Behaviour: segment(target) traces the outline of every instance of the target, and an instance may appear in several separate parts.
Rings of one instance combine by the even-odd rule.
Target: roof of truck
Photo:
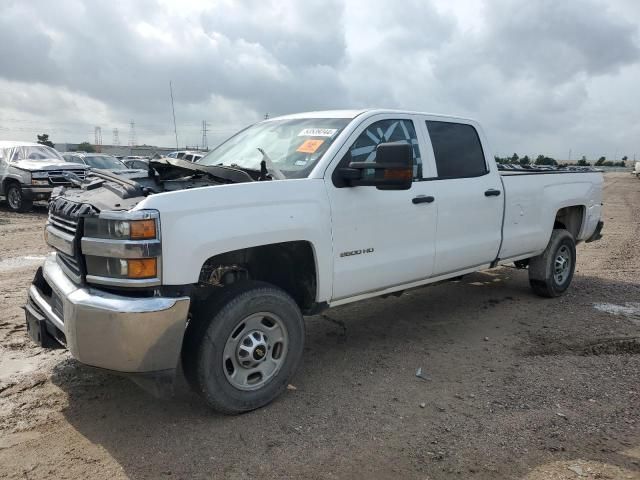
[[[468,122],[475,122],[471,119],[457,116],[446,115],[430,112],[424,112],[396,109],[386,109],[372,108],[370,109],[348,110],[337,110],[315,111],[297,113],[284,115],[268,119],[271,120],[281,119],[312,118],[345,118],[352,119],[363,114],[390,114],[394,113],[399,114],[411,114],[435,116],[443,118],[447,118],[453,120],[462,120]]]

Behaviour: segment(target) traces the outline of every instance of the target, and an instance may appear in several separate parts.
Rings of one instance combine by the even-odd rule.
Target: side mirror
[[[376,148],[376,162],[350,162],[348,167],[339,169],[340,177],[350,186],[375,186],[381,190],[406,190],[411,188],[413,177],[413,152],[410,144],[399,143],[381,143]]]

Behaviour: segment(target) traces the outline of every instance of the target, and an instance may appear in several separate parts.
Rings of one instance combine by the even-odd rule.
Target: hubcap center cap
[[[255,330],[246,334],[241,340],[238,345],[237,354],[237,361],[240,366],[247,368],[252,368],[265,360],[269,351],[268,338],[261,330]]]

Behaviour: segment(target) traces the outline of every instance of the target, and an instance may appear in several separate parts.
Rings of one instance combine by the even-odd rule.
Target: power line
[[[96,151],[99,152],[101,151],[102,142],[101,127],[99,126],[95,126],[94,133],[94,144],[96,147]]]
[[[208,150],[208,141],[207,136],[208,128],[208,124],[205,119],[202,122],[202,143],[201,143],[203,152]]]
[[[131,120],[129,124],[130,127],[129,132],[129,146],[133,148],[136,144],[135,121]]]
[[[170,80],[170,91],[171,101],[172,111],[173,117],[174,129],[176,144],[176,149],[179,149],[178,143],[178,139],[176,122],[174,104],[173,94],[172,87],[172,83]]]

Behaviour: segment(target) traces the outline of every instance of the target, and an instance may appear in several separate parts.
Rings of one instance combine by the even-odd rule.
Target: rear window
[[[426,121],[434,152],[438,175],[438,178],[461,178],[482,176],[488,172],[480,140],[474,127],[470,125],[449,122],[431,121]]]

